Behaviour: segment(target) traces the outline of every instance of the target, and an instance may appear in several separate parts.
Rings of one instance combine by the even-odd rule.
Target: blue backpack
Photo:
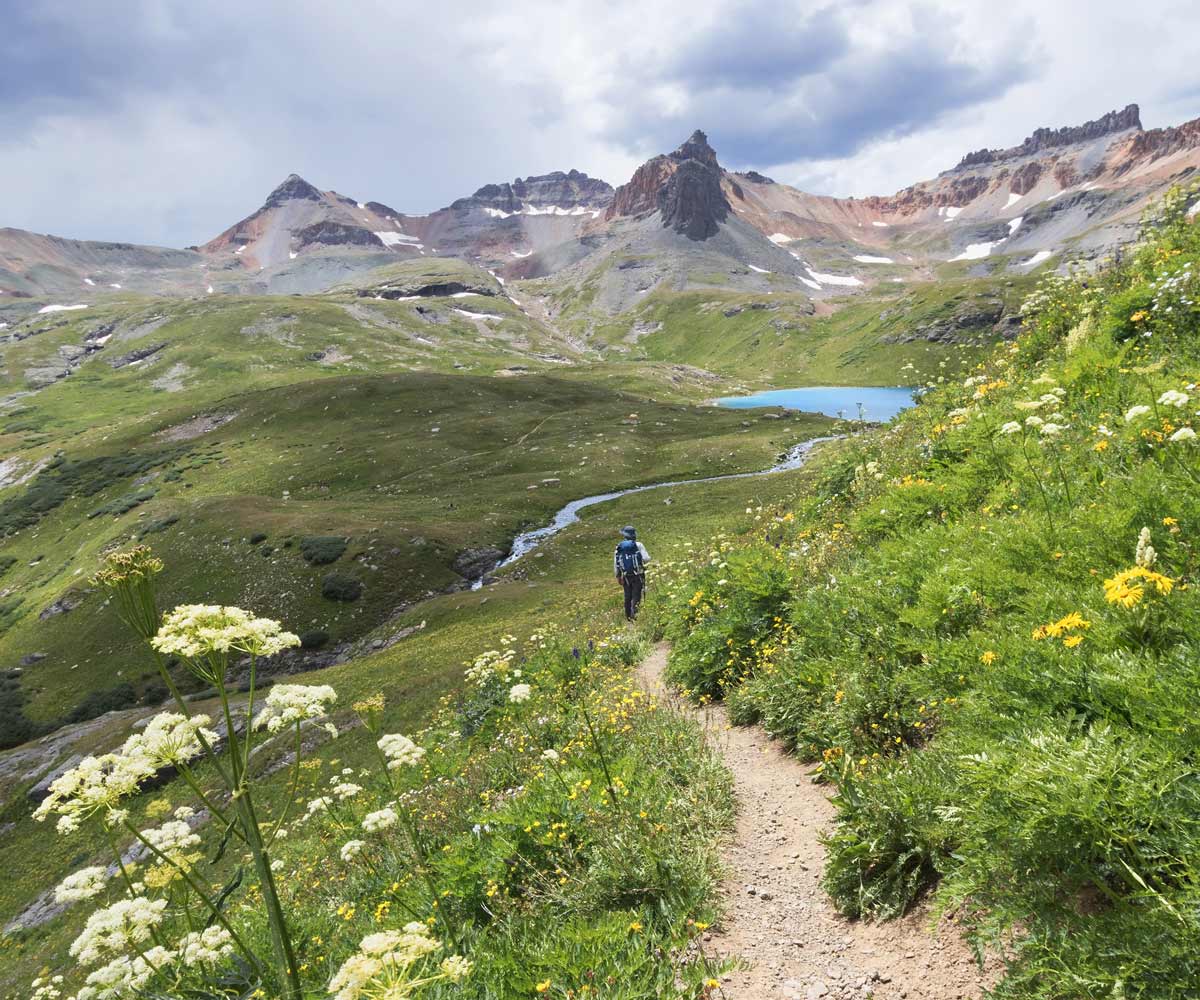
[[[618,571],[622,577],[644,574],[644,564],[638,544],[635,540],[626,539],[617,544],[616,551],[616,563]]]

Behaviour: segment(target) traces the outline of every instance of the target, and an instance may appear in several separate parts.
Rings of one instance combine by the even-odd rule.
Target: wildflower
[[[151,642],[153,648],[166,655],[176,655],[193,660],[215,654],[223,654],[233,651],[255,656],[271,656],[283,650],[301,644],[297,635],[283,631],[279,621],[255,617],[252,613],[239,608],[213,605],[181,605],[164,615],[163,624]]]
[[[83,931],[70,946],[69,954],[83,965],[93,965],[107,954],[122,954],[148,940],[153,930],[161,923],[167,904],[165,899],[151,900],[145,897],[134,897],[120,900],[108,907],[96,911],[90,915]]]
[[[113,588],[130,583],[137,584],[162,572],[164,565],[161,560],[153,556],[151,549],[147,546],[139,545],[125,552],[114,552],[105,557],[105,565],[92,579],[92,584]]]
[[[1137,405],[1132,407],[1125,413],[1124,418],[1127,423],[1131,423],[1143,416],[1151,412],[1151,407],[1146,405]]]
[[[980,661],[985,665],[990,665],[996,661],[998,657],[996,653],[990,649],[980,655]]]
[[[204,963],[209,964],[216,962],[232,953],[234,948],[230,933],[224,927],[213,925],[202,931],[187,934],[178,942],[177,949],[180,961],[187,966]]]
[[[1151,543],[1151,532],[1149,526],[1144,526],[1139,533],[1135,554],[1135,565],[1148,569],[1153,567],[1157,558],[1157,554]]]
[[[253,725],[256,729],[265,727],[273,734],[293,723],[323,717],[332,703],[336,701],[336,692],[328,685],[301,685],[277,684],[270,689],[263,708],[254,719]]]
[[[375,833],[395,825],[399,818],[395,810],[390,807],[384,807],[383,809],[367,814],[362,821],[362,828],[369,833]]]
[[[1083,635],[1071,635],[1063,638],[1063,645],[1068,648],[1074,648],[1083,642]]]
[[[643,926],[640,921],[634,920],[628,926],[628,931],[632,933],[637,933],[643,930]]]
[[[1002,425],[1000,429],[1000,434],[1009,435],[1019,433],[1023,427],[1018,421],[1009,421]]]
[[[543,994],[549,991],[552,984],[550,979],[545,980],[537,983],[535,987],[537,993]]]
[[[1034,427],[1034,428],[1042,426],[1045,422],[1042,418],[1035,415],[1031,415],[1025,419],[1025,425],[1029,427]]]
[[[1163,392],[1157,401],[1159,405],[1170,406],[1181,408],[1187,405],[1190,397],[1185,393],[1175,390],[1168,390]]]
[[[541,755],[542,759],[551,762],[557,762],[560,758],[558,752],[552,749],[545,749]]]
[[[1056,437],[1065,429],[1065,425],[1047,422],[1038,427],[1039,434],[1044,437]]]
[[[1174,587],[1174,580],[1145,567],[1137,566],[1119,573],[1103,582],[1105,600],[1129,610],[1141,603],[1147,586],[1160,595],[1169,595]]]
[[[71,903],[93,898],[103,891],[108,881],[108,875],[105,867],[91,866],[79,870],[66,877],[54,890],[55,901],[59,903]]]
[[[1168,441],[1176,443],[1187,442],[1195,440],[1197,436],[1193,428],[1186,426],[1180,428],[1170,435]]]
[[[418,746],[409,738],[401,734],[386,734],[376,743],[388,762],[387,766],[390,771],[404,766],[415,765],[425,754],[424,748]]]
[[[367,844],[361,840],[351,840],[343,844],[340,850],[340,856],[344,862],[348,862],[358,855]]]
[[[453,955],[443,960],[439,966],[444,975],[452,982],[456,983],[460,982],[470,974],[472,967],[472,963],[461,955]]]
[[[339,800],[344,800],[354,797],[363,791],[362,786],[349,782],[342,782],[331,788],[331,793]]]
[[[140,835],[153,849],[178,863],[183,857],[186,851],[200,844],[201,839],[185,821],[172,820],[159,827],[141,831]]]
[[[509,695],[509,701],[515,704],[522,703],[529,700],[531,696],[531,687],[529,684],[522,683],[514,685],[510,690]]]

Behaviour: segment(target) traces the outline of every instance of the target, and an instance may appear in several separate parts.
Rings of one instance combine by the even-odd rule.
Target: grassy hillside
[[[955,914],[980,947],[1000,950],[1009,964],[995,995],[1008,998],[1193,997],[1199,977],[1200,730],[1196,724],[1197,556],[1193,540],[1200,523],[1200,473],[1195,430],[1200,356],[1200,229],[1185,213],[1195,193],[1170,197],[1135,253],[1091,276],[1046,279],[1026,304],[1026,330],[965,379],[934,392],[890,430],[856,436],[814,489],[786,505],[745,512],[740,540],[717,541],[702,562],[682,550],[659,600],[659,625],[674,642],[672,674],[698,696],[725,697],[741,722],[760,721],[836,787],[839,813],[825,885],[838,907],[850,915],[892,917],[931,892],[940,911]]]

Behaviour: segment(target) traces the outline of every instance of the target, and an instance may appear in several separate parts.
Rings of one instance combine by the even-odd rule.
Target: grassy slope
[[[661,591],[661,622],[675,642],[672,671],[694,691],[728,695],[735,719],[759,721],[837,784],[840,814],[825,886],[847,914],[893,915],[932,890],[941,909],[955,911],[982,946],[1005,944],[1011,963],[996,995],[1007,998],[1192,997],[1200,975],[1196,944],[1200,940],[1196,756],[1200,738],[1195,719],[1197,595],[1200,462],[1193,441],[1169,436],[1195,423],[1200,233],[1184,216],[1185,199],[1133,259],[1089,279],[1050,285],[1030,330],[986,364],[981,385],[945,387],[889,430],[857,439],[817,488],[766,517],[776,547],[755,536],[726,550],[720,570],[701,568],[681,553],[674,584]],[[1124,604],[1105,598],[1118,574],[1133,567],[1138,533],[1147,527],[1170,593],[1147,581]],[[1043,439],[1030,417],[1066,428]],[[1193,395],[1180,406],[1158,401],[1165,391]]]
[[[291,680],[334,685],[342,706],[371,693],[384,692],[390,704],[384,729],[409,732],[423,724],[440,697],[460,691],[463,664],[507,632],[523,638],[556,623],[564,634],[601,636],[616,628],[620,619],[620,592],[607,573],[613,540],[621,525],[633,520],[654,556],[675,544],[705,545],[726,525],[728,508],[779,502],[814,472],[802,470],[763,478],[652,491],[586,510],[580,522],[513,567],[502,582],[476,592],[463,592],[430,599],[398,619],[394,626],[425,625],[416,635],[385,651]],[[47,839],[45,828],[29,820],[23,799],[16,797],[0,816],[0,820],[18,824],[6,836],[6,849],[27,860],[0,888],[0,914],[15,913],[44,887],[98,853],[100,845],[84,836]],[[61,955],[80,925],[83,914],[77,911],[16,939],[5,939],[2,986],[13,988],[26,981],[41,964]],[[369,742],[354,730],[318,752],[321,757],[354,767],[369,760]],[[164,578],[169,589],[186,569],[173,564]],[[112,730],[95,736],[95,745],[105,746],[117,736]],[[170,797],[184,799],[184,790],[172,787]],[[303,853],[304,841],[291,846]]]

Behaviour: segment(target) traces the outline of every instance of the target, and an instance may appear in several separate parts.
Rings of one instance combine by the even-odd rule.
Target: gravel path
[[[812,783],[808,767],[781,752],[759,727],[730,727],[722,705],[702,710],[676,700],[682,710],[700,720],[734,776],[739,809],[736,831],[722,854],[727,873],[720,890],[725,903],[723,923],[703,936],[707,954],[744,960],[745,967],[723,975],[723,995],[738,1000],[858,1000],[869,996],[881,1000],[962,1000],[979,997],[998,971],[990,966],[982,972],[951,924],[931,932],[929,915],[920,909],[897,921],[881,924],[849,921],[838,915],[819,885],[826,856],[818,837],[833,826],[834,810],[823,787]],[[662,682],[669,647],[660,643],[638,669],[643,687],[660,697],[673,698]]]

